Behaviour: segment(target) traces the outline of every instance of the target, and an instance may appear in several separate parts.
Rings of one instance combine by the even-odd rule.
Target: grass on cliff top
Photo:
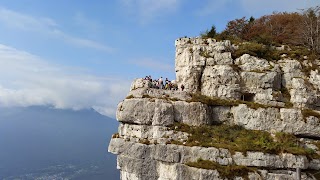
[[[188,166],[205,169],[216,170],[219,172],[219,176],[223,178],[232,179],[233,179],[236,177],[242,177],[245,179],[249,179],[248,177],[248,173],[251,172],[256,172],[257,170],[256,168],[252,168],[243,166],[233,165],[223,166],[213,161],[198,159],[198,161],[196,162],[187,162],[186,165]]]
[[[281,55],[286,54],[287,56],[285,57],[287,57],[300,60],[304,60],[304,56],[307,56],[309,60],[313,61],[314,60],[319,58],[319,54],[313,52],[304,47],[298,46],[293,46],[287,47],[283,50],[277,50],[273,47],[272,46],[254,42],[245,42],[247,43],[242,43],[238,45],[238,49],[232,51],[232,55],[233,59],[235,59],[243,55],[244,54],[248,54],[256,57],[265,59],[269,61],[274,60],[279,60],[281,59]]]
[[[176,131],[180,131],[185,132],[189,134],[188,140],[186,142],[172,141],[167,143],[178,144],[183,144],[187,146],[195,146],[210,147],[223,148],[228,149],[231,153],[238,152],[256,151],[273,154],[288,153],[299,155],[305,155],[310,158],[320,158],[320,156],[311,149],[307,149],[302,146],[299,141],[294,135],[285,133],[276,133],[274,139],[269,132],[256,130],[248,130],[240,126],[217,125],[213,126],[198,126],[200,127],[186,125],[181,123],[176,123],[169,129],[173,129]]]
[[[253,109],[263,108],[267,108],[271,106],[269,106],[253,102],[244,101],[240,100],[237,100],[223,99],[215,97],[210,97],[203,95],[199,94],[195,94],[191,93],[191,99],[186,102],[199,102],[212,106],[236,106],[240,104],[245,104],[249,107]]]
[[[135,97],[132,95],[130,95],[125,98],[127,99],[131,99]]]
[[[315,142],[313,144],[317,146],[319,151],[320,151],[320,141]]]

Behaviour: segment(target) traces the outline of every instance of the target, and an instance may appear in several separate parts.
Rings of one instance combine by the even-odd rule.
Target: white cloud
[[[299,11],[299,9],[307,8],[312,7],[318,5],[320,5],[319,0],[280,0],[282,1],[276,0],[241,0],[242,7],[246,12],[255,14],[256,13],[263,13],[259,15],[264,15],[264,13],[270,13],[274,12],[275,11],[282,12],[286,11],[288,12]]]
[[[49,105],[58,108],[70,108],[76,110],[86,108],[94,108],[102,114],[114,117],[117,103],[124,98],[128,91],[130,86],[130,82],[119,79],[95,76],[70,68],[53,64],[51,64],[40,58],[31,54],[0,44],[0,106],[21,106],[44,105]]]
[[[44,17],[35,17],[17,12],[1,7],[0,8],[0,22],[10,27],[26,31],[30,31],[42,33],[61,39],[66,42],[80,47],[85,47],[107,52],[109,53],[114,51],[113,48],[98,42],[91,40],[74,36],[64,32],[59,29],[59,25],[52,19]],[[80,20],[80,17],[77,19]]]
[[[136,16],[138,16],[140,23],[144,24],[159,16],[161,16],[168,13],[174,12],[178,7],[180,3],[180,0],[121,0],[122,4],[126,9],[127,10]]]
[[[90,32],[97,32],[103,28],[102,24],[96,21],[95,19],[89,18],[83,13],[81,12],[77,12],[79,13],[76,13],[73,19],[74,19],[74,23],[80,27],[82,29],[84,29]]]
[[[94,49],[107,52],[110,53],[110,52],[114,52],[115,50],[114,48],[110,47],[94,41],[87,39],[80,38],[69,35],[62,32],[58,30],[55,30],[51,33],[54,34],[56,37],[61,38],[66,42],[73,45],[81,47],[85,47]]]
[[[196,11],[196,15],[203,16],[205,16],[221,12],[221,11],[226,10],[227,6],[227,4],[231,1],[229,0],[224,0],[216,1],[208,0],[202,3],[203,5],[200,9]]]
[[[196,10],[196,15],[204,16],[213,15],[213,14],[218,15],[222,13],[234,14],[240,18],[244,16],[250,17],[251,16],[255,16],[257,17],[275,12],[291,12],[298,11],[302,9],[315,6],[320,5],[319,0],[280,0],[282,1],[276,0],[241,0],[237,1],[231,0],[206,0],[203,5],[200,9]],[[230,11],[230,6],[237,6],[237,11]],[[241,13],[243,14],[236,14]]]
[[[142,67],[150,69],[152,69],[160,71],[165,71],[170,72],[174,71],[174,67],[173,66],[169,64],[163,63],[163,61],[157,60],[150,58],[141,58],[143,59],[138,59],[129,61],[130,64],[133,64]]]
[[[49,18],[38,18],[19,13],[16,12],[5,8],[0,8],[0,21],[5,24],[9,26],[10,26],[24,30],[41,31],[49,31],[54,28],[55,28],[59,25],[53,20]]]

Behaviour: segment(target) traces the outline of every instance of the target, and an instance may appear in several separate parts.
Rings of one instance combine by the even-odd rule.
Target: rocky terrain
[[[176,49],[175,65],[176,75],[176,82],[179,87],[183,84],[186,90],[175,91],[150,88],[148,80],[137,79],[133,82],[127,98],[118,104],[117,119],[120,123],[118,131],[111,140],[108,151],[117,154],[117,166],[120,171],[122,180],[129,179],[152,179],[173,180],[200,179],[204,180],[219,179],[295,179],[297,175],[296,171],[301,169],[301,179],[316,179],[320,168],[320,85],[319,60],[309,60],[307,56],[302,60],[287,58],[284,53],[282,60],[270,61],[245,54],[238,58],[232,58],[231,53],[238,47],[227,41],[217,41],[213,39],[189,38],[181,38],[175,41]]]

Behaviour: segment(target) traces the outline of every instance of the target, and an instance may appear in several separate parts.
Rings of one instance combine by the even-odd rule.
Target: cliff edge
[[[147,80],[137,79],[132,83],[129,95],[118,105],[117,119],[120,123],[118,131],[111,140],[108,151],[117,155],[117,166],[121,173],[121,179],[152,179],[173,180],[200,179],[204,180],[218,179],[293,179],[297,176],[296,169],[301,170],[301,179],[316,179],[315,174],[320,171],[320,85],[319,60],[310,61],[307,57],[303,60],[298,60],[284,57],[280,60],[270,61],[245,54],[238,58],[232,58],[231,52],[238,48],[229,41],[217,41],[213,39],[189,38],[181,38],[175,41],[176,51],[175,59],[176,83],[179,87],[183,84],[185,91],[168,90],[151,88]]]

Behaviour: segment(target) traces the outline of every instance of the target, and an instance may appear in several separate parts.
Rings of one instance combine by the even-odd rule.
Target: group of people
[[[150,87],[153,88],[159,89],[172,90],[177,90],[179,89],[177,84],[176,84],[172,81],[168,80],[168,78],[165,78],[165,80],[163,80],[163,77],[161,77],[158,79],[152,79],[151,75],[147,76],[144,79],[149,81],[150,83]],[[182,92],[184,90],[184,86],[182,85],[181,84],[181,88]]]

